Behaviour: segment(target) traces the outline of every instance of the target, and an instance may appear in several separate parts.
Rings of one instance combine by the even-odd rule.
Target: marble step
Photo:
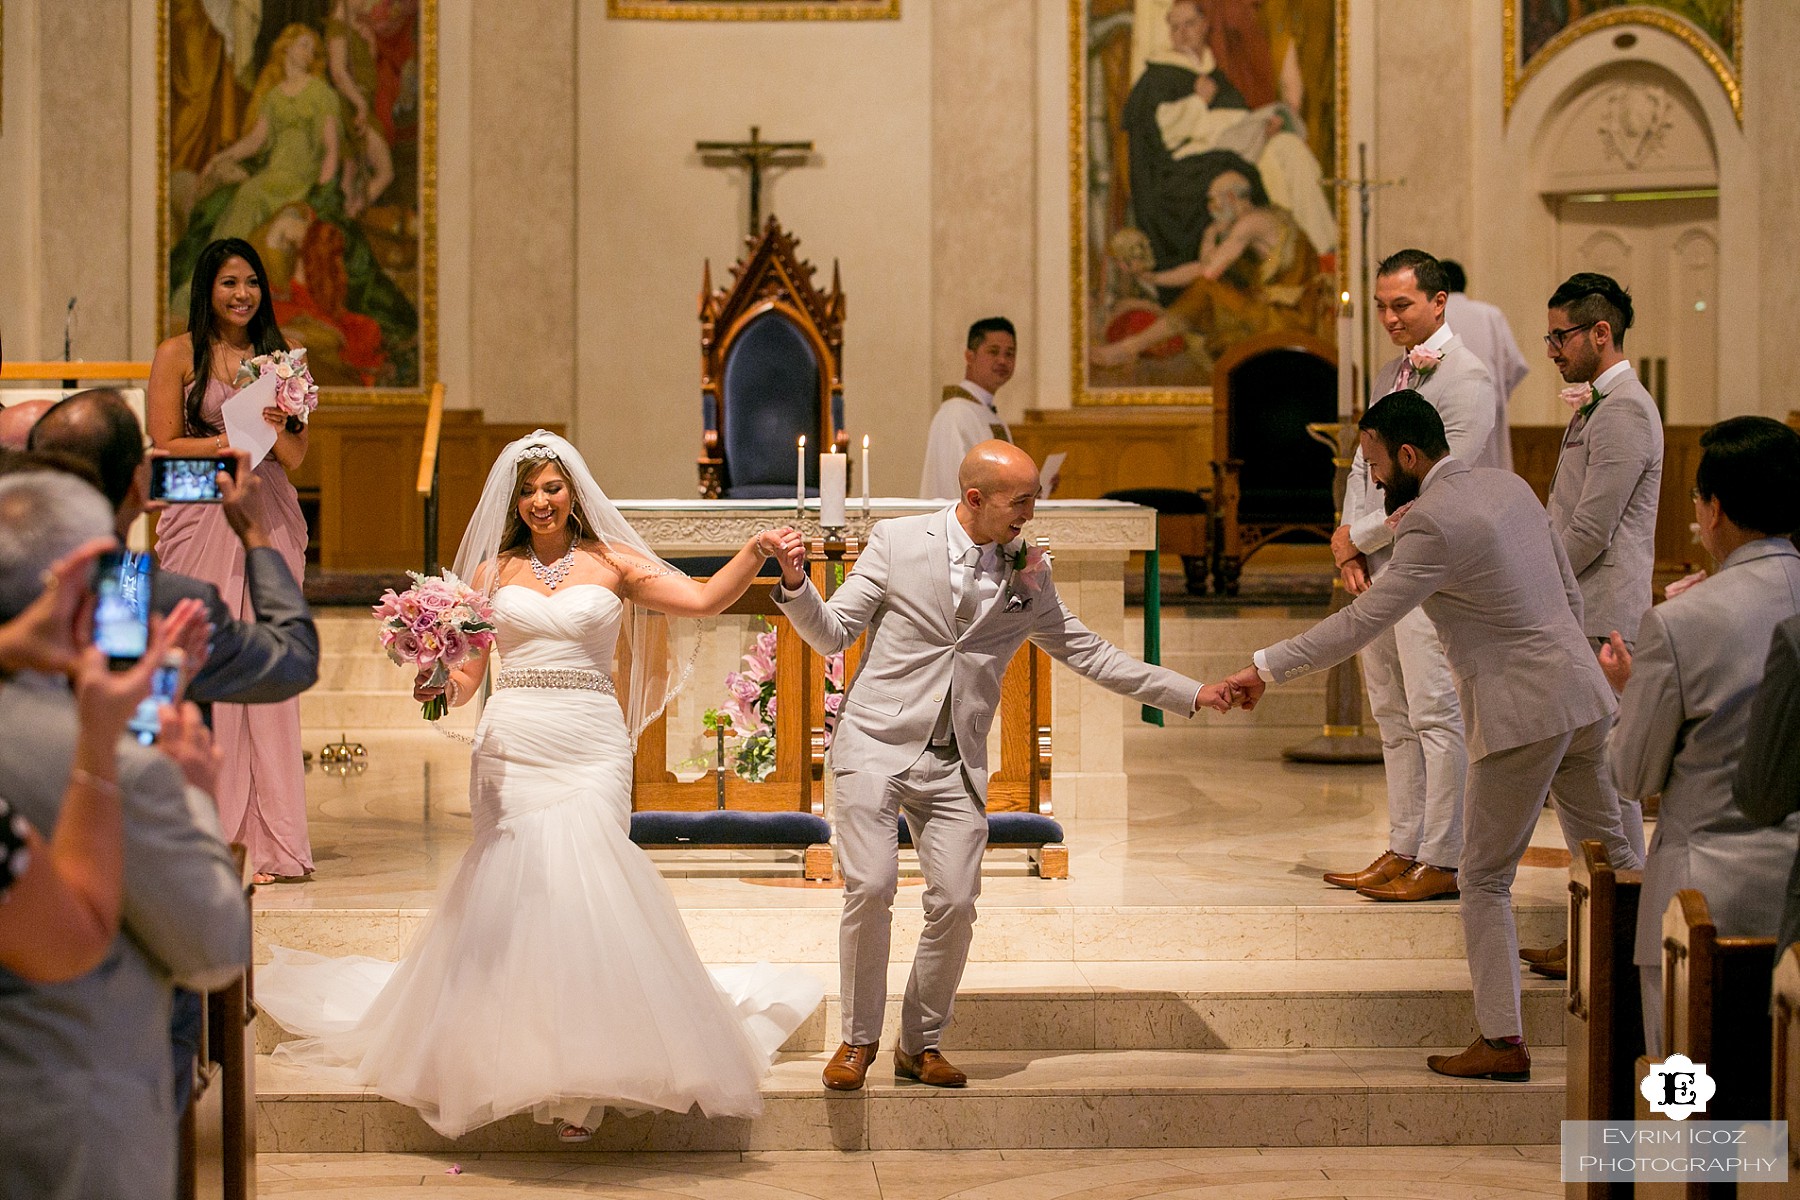
[[[1159,962],[1166,963],[1325,960],[1463,960],[1463,938],[1457,903],[1448,900],[1406,905],[1378,904],[1351,898],[1348,902],[1316,905],[1221,906],[1183,905],[1119,908],[1100,906],[1035,907],[988,905],[981,911],[971,951],[972,962]],[[681,914],[702,960],[715,963],[770,962],[815,963],[837,961],[839,898],[834,891],[805,892],[806,906],[684,907]],[[361,954],[397,960],[426,914],[423,909],[340,909],[258,908],[255,919],[258,961],[266,961],[268,942],[330,955]],[[1562,939],[1567,916],[1562,904],[1516,904],[1520,945],[1550,945]],[[893,936],[893,961],[908,962],[921,931],[922,915],[917,906],[896,905]]]
[[[1518,1085],[1435,1076],[1424,1067],[1424,1048],[1330,1050],[970,1051],[954,1057],[971,1078],[967,1089],[946,1090],[895,1080],[885,1053],[859,1093],[829,1093],[819,1082],[825,1053],[781,1057],[764,1084],[764,1112],[756,1118],[708,1120],[695,1115],[609,1113],[586,1145],[565,1147],[527,1115],[515,1116],[450,1141],[430,1130],[415,1111],[357,1087],[257,1058],[258,1150],[283,1153],[837,1150],[1548,1144],[1556,1141],[1564,1103],[1565,1059],[1560,1047],[1534,1050],[1533,1079]]]
[[[1206,963],[971,963],[959,990],[949,1043],[957,1052],[1029,1048],[1060,1051],[1363,1048],[1442,1045],[1470,1036],[1475,1026],[1468,971],[1462,961],[1424,960]],[[795,964],[817,976],[826,990],[825,1001],[790,1037],[782,1049],[792,1054],[834,1050],[840,1037],[841,1011],[835,963]],[[1533,1047],[1563,1044],[1563,986],[1527,974],[1523,994],[1526,1038]],[[891,968],[885,1028],[897,1029],[908,967],[900,963]],[[265,1053],[292,1037],[263,1013],[257,1023],[258,1050]]]

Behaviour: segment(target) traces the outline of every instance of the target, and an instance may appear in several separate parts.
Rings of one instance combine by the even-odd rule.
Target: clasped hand
[[[1267,686],[1253,665],[1216,684],[1202,686],[1196,700],[1196,710],[1204,707],[1223,714],[1237,707],[1248,711],[1255,708]]]

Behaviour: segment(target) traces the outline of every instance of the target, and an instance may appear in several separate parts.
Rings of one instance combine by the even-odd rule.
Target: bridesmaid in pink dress
[[[264,285],[264,267],[254,248],[239,238],[214,241],[202,251],[193,275],[188,330],[160,344],[151,369],[147,401],[148,430],[155,447],[177,456],[211,456],[229,447],[220,406],[231,396],[240,364],[256,355],[287,348]],[[307,831],[298,698],[273,704],[213,706],[214,743],[224,753],[215,793],[226,839],[245,844],[259,883],[300,881],[311,876],[313,861]],[[245,549],[216,505],[171,505],[158,517],[156,553],[164,568],[211,582],[238,619],[255,621],[245,582]],[[307,427],[272,407],[263,410],[264,419],[279,429],[274,447],[259,466],[262,527],[297,581],[303,577],[307,529],[288,472],[299,468],[307,449]]]

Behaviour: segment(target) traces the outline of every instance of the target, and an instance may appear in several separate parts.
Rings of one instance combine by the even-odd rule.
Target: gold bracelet
[[[72,767],[70,774],[70,785],[83,785],[115,800],[122,800],[122,790],[116,782],[102,778],[80,767]]]

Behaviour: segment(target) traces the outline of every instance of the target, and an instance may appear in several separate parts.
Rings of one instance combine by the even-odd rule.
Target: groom
[[[830,755],[836,783],[835,838],[846,887],[839,946],[844,1041],[823,1072],[827,1088],[860,1089],[879,1044],[886,999],[892,905],[898,882],[897,816],[904,811],[925,879],[925,924],[906,991],[895,1061],[895,1074],[937,1086],[961,1087],[967,1078],[938,1052],[969,950],[986,839],[987,745],[1006,665],[1027,638],[1102,687],[1188,717],[1202,704],[1224,712],[1230,705],[1227,691],[1133,659],[1083,626],[1062,603],[1051,580],[1047,555],[1025,547],[1020,532],[1033,515],[1039,483],[1037,466],[1025,452],[1003,441],[975,445],[960,464],[960,501],[935,513],[887,520],[875,525],[860,557],[829,603],[809,584],[802,547],[786,548],[775,600],[804,639],[824,656],[842,651],[867,629],[870,635],[859,671],[846,692]]]

